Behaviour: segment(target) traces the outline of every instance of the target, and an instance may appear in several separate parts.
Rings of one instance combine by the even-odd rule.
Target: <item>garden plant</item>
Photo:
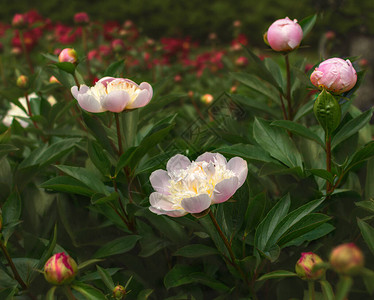
[[[364,70],[359,57],[319,56],[316,49],[308,48],[310,56],[298,53],[308,47],[308,35],[319,18],[316,14],[299,20],[286,17],[276,20],[261,32],[246,32],[239,21],[233,20],[233,35],[231,45],[221,45],[218,34],[212,32],[202,46],[188,37],[152,39],[144,35],[133,21],[98,23],[83,12],[74,15],[74,25],[69,26],[44,18],[35,11],[14,15],[12,23],[0,25],[0,117],[0,299],[250,299],[367,300],[374,296],[374,145],[371,121],[373,108],[363,111],[355,106],[355,93],[364,79]],[[261,51],[250,46],[250,35],[263,36],[265,42]]]

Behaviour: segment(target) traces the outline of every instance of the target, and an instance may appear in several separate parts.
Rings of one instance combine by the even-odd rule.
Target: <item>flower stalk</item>
[[[118,113],[114,113],[115,117],[116,127],[117,132],[118,146],[118,153],[120,157],[123,153],[123,149],[121,133],[120,126],[119,114]]]
[[[325,141],[326,149],[326,169],[330,174],[331,172],[331,134],[330,136],[327,132],[326,134],[326,143]],[[326,184],[326,194],[328,194],[333,191],[331,189],[331,184],[327,179]]]
[[[287,53],[285,56],[286,69],[287,83],[287,89],[286,98],[288,105],[288,114],[289,120],[292,120],[293,118],[293,114],[291,98],[291,77],[290,66],[289,57]]]
[[[313,280],[309,280],[311,281],[308,281],[308,299],[311,300],[315,300],[315,282]]]

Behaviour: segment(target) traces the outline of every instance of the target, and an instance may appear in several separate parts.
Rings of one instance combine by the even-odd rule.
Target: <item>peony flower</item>
[[[151,184],[155,190],[150,196],[150,210],[157,214],[165,214],[172,217],[180,217],[190,213],[201,213],[213,204],[221,203],[227,201],[246,180],[248,170],[246,161],[239,157],[234,157],[227,163],[225,157],[218,153],[212,153],[206,152],[192,162],[185,156],[178,154],[171,158],[168,162],[166,167],[166,171],[160,169],[153,172],[150,177]]]
[[[349,275],[354,275],[358,273],[360,269],[364,266],[364,257],[362,252],[355,244],[351,243],[346,243],[348,244],[343,244],[334,248],[330,255],[330,263],[333,269],[338,273]]]
[[[59,62],[63,62],[76,63],[78,58],[77,59],[77,54],[75,50],[71,48],[64,48],[60,53],[58,58]]]
[[[266,38],[271,48],[276,51],[291,51],[298,47],[303,37],[303,32],[301,26],[298,24],[296,19],[292,21],[287,16],[286,18],[275,21],[269,28],[266,35]]]
[[[324,88],[329,91],[335,93],[339,94],[347,91],[353,88],[357,81],[357,75],[355,70],[349,60],[344,60],[340,58],[331,58],[322,62],[313,72],[310,77],[312,84],[319,88]]]
[[[297,274],[301,279],[306,280],[315,280],[319,279],[324,275],[325,271],[324,269],[320,269],[315,271],[313,271],[313,267],[316,265],[323,263],[323,261],[319,256],[314,253],[310,252],[306,252],[308,253],[301,253],[301,257],[300,258],[297,262],[295,268]]]
[[[27,23],[23,14],[15,14],[13,17],[12,22],[12,26],[17,29],[23,29],[27,27]]]
[[[70,283],[75,277],[78,270],[76,262],[68,255],[63,252],[59,253],[53,255],[46,263],[44,267],[44,275],[46,280],[50,283],[57,285],[61,285]]]
[[[145,106],[149,103],[153,95],[153,90],[151,85],[147,82],[143,82],[139,85],[129,79],[108,77],[105,77],[96,82],[95,86],[91,87],[84,85],[80,85],[79,91],[77,86],[74,86],[70,89],[72,94],[82,108],[88,112],[97,113],[107,111],[115,112],[118,113],[124,110],[133,109]]]
[[[88,14],[85,12],[79,12],[74,15],[74,20],[75,24],[80,25],[86,25],[88,24],[90,20]]]

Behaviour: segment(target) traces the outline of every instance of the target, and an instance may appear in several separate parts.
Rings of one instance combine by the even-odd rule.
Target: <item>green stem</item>
[[[0,54],[0,70],[1,76],[4,86],[6,86],[6,78],[4,73],[4,69],[2,61],[2,58]]]
[[[29,94],[25,93],[25,97],[27,105],[28,110],[28,114],[30,118],[30,120],[33,116],[31,107],[28,95]],[[32,121],[36,129],[40,129],[39,128],[37,124],[33,119]]]
[[[309,281],[308,282],[308,292],[309,296],[308,300],[315,300],[315,282],[311,280]]]
[[[26,60],[29,66],[31,74],[32,73],[34,73],[33,64],[32,66],[31,60],[28,53],[24,40],[24,38],[22,30],[19,30],[19,35],[22,49]]]
[[[331,172],[331,137],[330,135],[326,133],[325,143],[326,151],[326,169],[330,174]],[[328,181],[326,181],[326,195],[330,193],[331,191],[331,183]]]
[[[116,128],[117,132],[118,146],[118,151],[120,157],[123,153],[122,139],[121,136],[120,125],[119,114],[117,113],[113,113],[115,114]]]
[[[284,120],[288,120],[288,119],[284,103],[282,93],[280,92],[281,107],[282,109]]]
[[[8,262],[11,269],[13,273],[14,277],[21,286],[23,290],[27,290],[28,288],[27,286],[20,276],[8,252],[6,247],[0,239],[0,247],[5,257]]]
[[[70,286],[65,286],[65,293],[69,300],[76,300],[76,299],[71,290]]]
[[[287,92],[286,97],[288,104],[288,114],[289,120],[291,120],[293,119],[293,115],[291,99],[291,76],[289,58],[287,53],[285,56],[286,67],[287,83]]]

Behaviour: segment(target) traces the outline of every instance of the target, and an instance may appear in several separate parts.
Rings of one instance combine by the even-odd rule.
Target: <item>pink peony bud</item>
[[[79,12],[74,15],[74,20],[75,24],[80,25],[86,25],[90,22],[88,14],[85,12]]]
[[[353,275],[357,274],[364,265],[364,257],[362,252],[355,244],[351,243],[346,243],[348,244],[343,244],[334,248],[330,255],[330,263],[333,269],[338,273],[349,275]]]
[[[241,67],[246,66],[248,64],[248,60],[245,56],[241,56],[237,58],[235,62],[236,66]]]
[[[112,294],[113,292],[113,298],[117,300],[120,300],[124,298],[126,294],[126,291],[124,287],[120,285],[118,285],[113,289]]]
[[[12,20],[12,26],[17,29],[25,29],[27,26],[25,18],[23,14],[15,14]]]
[[[50,283],[57,285],[62,285],[70,283],[76,275],[78,268],[76,262],[68,255],[63,252],[62,253],[58,253],[52,256],[46,263],[44,267],[44,275],[46,280]]]
[[[210,104],[212,101],[213,103],[214,97],[210,94],[205,94],[201,97],[201,101],[206,104]]]
[[[61,84],[58,79],[54,76],[51,76],[49,79],[49,83],[53,83],[52,84],[56,83]]]
[[[28,87],[29,83],[29,81],[28,77],[24,75],[20,75],[17,79],[16,83],[19,88],[23,88],[23,89]]]
[[[111,46],[114,52],[118,53],[123,51],[125,48],[124,42],[120,39],[115,39],[111,42]]]
[[[182,80],[182,76],[178,74],[174,76],[174,82],[181,82]]]
[[[312,73],[310,79],[313,85],[319,88],[324,88],[329,91],[335,93],[340,94],[344,92],[348,91],[354,87],[357,81],[357,75],[355,70],[349,60],[344,60],[340,58],[332,58],[322,62]]]
[[[301,26],[298,24],[296,19],[293,21],[287,17],[284,19],[280,19],[274,22],[268,29],[266,37],[269,44],[272,49],[276,51],[291,51],[298,47],[303,37],[303,32]]]
[[[59,60],[59,62],[68,62],[73,63],[73,64],[77,62],[77,54],[75,50],[71,48],[64,48],[60,53],[58,58]]]
[[[313,271],[313,267],[319,264],[323,263],[323,261],[319,256],[314,253],[310,252],[306,252],[308,253],[301,253],[301,257],[300,258],[297,262],[295,268],[297,274],[301,279],[306,280],[315,280],[319,279],[324,275],[325,271],[324,269],[319,269],[315,271]]]

